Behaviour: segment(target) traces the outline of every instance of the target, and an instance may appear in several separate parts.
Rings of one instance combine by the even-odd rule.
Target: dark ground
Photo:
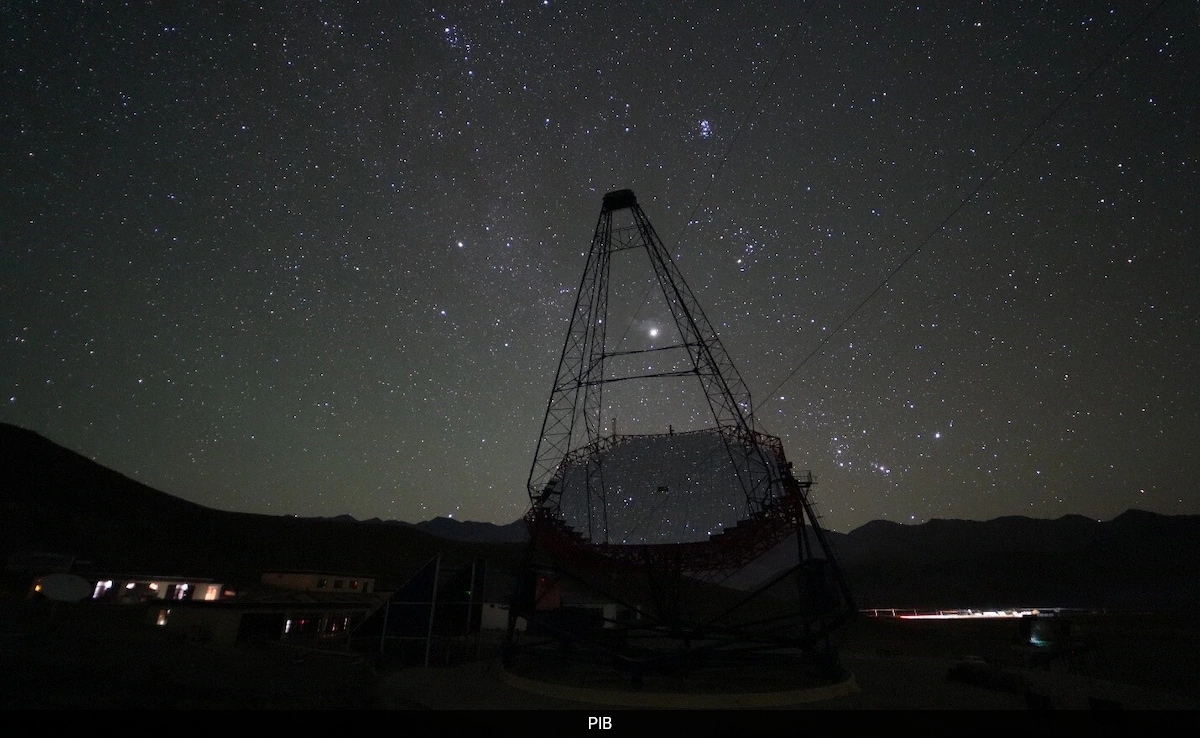
[[[480,644],[478,660],[438,666],[406,665],[367,653],[294,647],[276,643],[224,647],[181,640],[143,621],[137,608],[0,599],[0,708],[11,710],[526,710],[674,709],[672,703],[631,705],[627,697],[663,689],[668,693],[702,690],[697,684],[668,688],[648,681],[641,692],[613,686],[611,674],[603,675],[603,686],[590,674],[559,675],[552,680],[515,680],[500,667],[495,644]],[[1200,631],[1189,617],[1142,614],[1072,615],[1081,647],[1075,658],[1034,665],[1015,620],[913,622],[865,617],[851,625],[840,652],[852,686],[831,697],[792,699],[745,709],[858,710],[1027,710],[1031,705],[1018,683],[1059,710],[1090,710],[1098,704],[1130,710],[1200,710]],[[963,678],[950,678],[950,670],[966,661],[987,671],[962,672]],[[710,709],[740,709],[735,698],[709,700]],[[563,685],[583,689],[564,696]]]

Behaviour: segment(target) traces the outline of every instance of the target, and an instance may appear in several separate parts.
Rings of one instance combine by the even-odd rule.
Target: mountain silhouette
[[[140,483],[26,429],[0,423],[0,560],[12,563],[35,553],[54,554],[74,562],[75,571],[205,577],[228,583],[257,582],[264,571],[309,570],[350,572],[375,577],[379,590],[398,586],[436,555],[451,563],[483,557],[500,576],[519,567],[524,552],[525,526],[521,520],[505,525],[440,518],[418,522],[260,515],[217,510],[186,501]],[[1186,610],[1200,605],[1200,516],[1170,516],[1131,509],[1111,521],[1098,521],[1074,514],[1051,520],[1012,516],[985,521],[934,520],[915,526],[875,520],[849,533],[825,532],[859,608],[933,609],[1047,607],[1166,611]],[[795,534],[729,580],[725,584],[748,589],[788,568],[796,560]],[[19,572],[7,566],[5,586],[20,588]]]

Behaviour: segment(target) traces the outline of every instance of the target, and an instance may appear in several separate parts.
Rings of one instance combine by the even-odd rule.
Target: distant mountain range
[[[259,515],[214,510],[168,495],[104,467],[29,430],[0,423],[0,561],[6,561],[5,580],[17,578],[33,554],[55,554],[72,559],[77,570],[205,577],[225,582],[257,582],[263,571],[303,569],[357,573],[376,577],[380,589],[398,585],[438,554],[451,562],[483,557],[494,571],[515,571],[522,561],[526,531],[522,520],[505,525],[438,518],[416,524],[394,521]],[[935,520],[916,526],[875,520],[847,534],[825,531],[859,608],[903,609],[1053,607],[1178,611],[1200,606],[1200,516],[1170,516],[1131,510],[1106,523],[1073,514],[1053,520],[1012,516],[987,521]],[[726,582],[733,586],[748,588],[787,568],[795,559],[795,535]]]

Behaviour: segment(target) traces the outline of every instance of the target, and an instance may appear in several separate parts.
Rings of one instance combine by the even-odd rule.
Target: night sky
[[[827,527],[845,533],[872,520],[989,519],[1006,515],[1110,519],[1128,509],[1200,515],[1200,215],[1200,7],[1196,2],[942,3],[491,2],[121,3],[18,0],[0,3],[0,330],[0,421],[22,426],[166,493],[225,511],[419,521],[441,516],[508,524],[528,509],[527,480],[580,279],[605,192],[630,188],[669,249],[751,392],[760,430],[780,436],[789,459],[816,476],[813,501]]]

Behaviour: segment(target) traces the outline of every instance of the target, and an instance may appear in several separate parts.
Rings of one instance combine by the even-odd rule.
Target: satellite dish
[[[70,602],[77,602],[90,596],[92,587],[89,581],[77,575],[68,573],[56,573],[41,578],[36,586],[36,590],[48,599],[57,601]]]

